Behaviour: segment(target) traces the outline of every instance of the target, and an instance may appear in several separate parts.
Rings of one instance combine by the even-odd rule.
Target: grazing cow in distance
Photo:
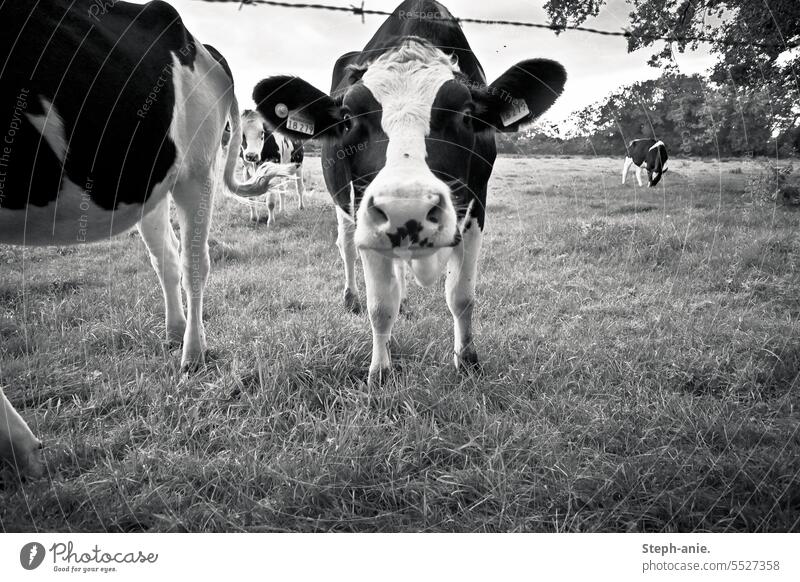
[[[181,365],[186,371],[203,363],[206,342],[203,324],[203,296],[210,265],[207,242],[213,204],[213,186],[226,119],[231,123],[231,141],[224,167],[224,183],[232,191],[255,196],[268,190],[270,175],[239,185],[233,175],[241,139],[240,120],[230,70],[219,52],[198,42],[184,26],[178,13],[169,3],[157,1],[142,5],[119,1],[107,4],[100,15],[95,0],[51,0],[39,3],[7,2],[0,9],[0,53],[4,59],[0,88],[0,132],[4,147],[0,149],[0,243],[31,246],[82,244],[105,239],[137,226],[164,291],[167,340],[182,345]],[[35,441],[11,413],[0,426],[0,440],[10,440],[15,462],[25,465]],[[180,247],[169,220],[170,198],[174,201],[180,226]],[[3,397],[2,407],[7,414],[12,405]],[[189,307],[184,312],[181,285]]]
[[[252,95],[268,126],[291,137],[320,139],[323,143],[322,162],[325,182],[336,205],[339,228],[338,244],[345,266],[345,306],[355,311],[360,309],[354,274],[355,252],[359,249],[363,264],[373,341],[369,383],[383,380],[392,369],[388,344],[405,292],[405,270],[409,265],[418,284],[432,286],[446,269],[446,299],[454,321],[454,364],[461,370],[478,366],[472,331],[478,256],[483,235],[488,182],[496,155],[495,131],[514,132],[547,110],[561,93],[567,76],[562,66],[552,60],[536,59],[518,62],[490,85],[459,24],[443,5],[429,0],[407,0],[394,10],[363,49],[343,55],[335,64],[330,96],[297,77],[277,76],[260,81]]]
[[[261,115],[256,111],[245,109],[242,113],[242,138],[241,155],[245,180],[254,177],[257,169],[264,164],[286,164],[288,175],[295,178],[296,189],[299,200],[299,209],[305,209],[304,196],[305,191],[302,172],[303,150],[301,142],[270,132],[267,128]],[[270,189],[267,195],[268,226],[273,224],[275,213],[284,211],[284,188]],[[253,200],[250,205],[250,221],[259,222],[258,203]]]
[[[632,164],[636,166],[635,174],[639,187],[643,186],[641,175],[642,167],[645,167],[648,175],[648,187],[654,186],[660,181],[661,177],[667,170],[666,163],[668,158],[666,146],[662,141],[650,138],[632,140],[627,147],[627,153],[622,172],[622,184],[625,184],[627,175]]]

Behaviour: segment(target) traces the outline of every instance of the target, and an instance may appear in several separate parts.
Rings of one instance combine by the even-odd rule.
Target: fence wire
[[[495,25],[543,29],[555,32],[575,31],[598,35],[638,39],[643,40],[673,42],[702,42],[727,46],[747,46],[767,49],[774,48],[781,48],[787,50],[800,46],[800,41],[792,41],[783,43],[741,42],[730,41],[705,35],[668,35],[664,36],[635,34],[625,29],[619,31],[605,30],[582,26],[575,26],[519,21],[453,17],[455,22],[483,25]],[[391,16],[392,12],[365,8],[363,0],[360,6],[341,6],[313,3],[284,2],[277,0],[197,0],[205,2],[226,3],[238,3],[240,9],[246,5],[263,5],[286,8],[309,10],[321,10],[350,13],[356,16],[361,16],[363,23],[365,15]]]

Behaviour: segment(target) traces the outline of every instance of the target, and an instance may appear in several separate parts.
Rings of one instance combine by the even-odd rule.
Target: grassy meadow
[[[394,329],[395,377],[387,386],[369,390],[365,383],[371,348],[369,321],[342,309],[343,272],[337,249],[335,217],[322,181],[319,159],[307,159],[308,209],[298,212],[293,194],[275,229],[249,224],[247,207],[221,196],[216,204],[205,320],[211,354],[206,369],[189,377],[179,374],[179,352],[165,350],[162,293],[138,233],[82,248],[0,249],[0,384],[46,446],[47,477],[21,483],[7,467],[0,476],[0,531],[800,531],[800,214],[787,207],[754,204],[743,192],[754,163],[671,160],[669,172],[655,190],[620,184],[621,158],[499,158],[491,184],[486,235],[480,263],[475,332],[483,372],[462,378],[451,368],[452,320],[445,303],[443,282],[429,290],[410,283],[408,307]]]

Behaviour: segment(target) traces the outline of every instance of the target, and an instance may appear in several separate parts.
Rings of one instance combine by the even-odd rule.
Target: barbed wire
[[[630,38],[652,41],[660,40],[667,42],[701,42],[726,46],[747,46],[768,49],[781,48],[788,50],[800,46],[800,41],[779,43],[751,42],[734,41],[702,35],[670,35],[662,36],[658,35],[636,34],[626,29],[618,31],[600,29],[576,25],[572,26],[521,21],[453,17],[446,19],[461,23],[523,27],[549,30],[555,32],[574,31],[607,36]],[[363,23],[365,15],[391,16],[392,12],[381,10],[366,9],[363,0],[360,6],[351,5],[347,7],[326,4],[287,2],[276,0],[197,0],[205,2],[226,3],[239,3],[239,9],[246,5],[264,5],[287,8],[313,10],[323,10],[350,13],[357,16],[361,16]]]

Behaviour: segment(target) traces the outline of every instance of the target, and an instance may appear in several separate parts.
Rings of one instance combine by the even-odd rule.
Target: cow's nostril
[[[373,199],[370,199],[368,203],[368,212],[372,220],[375,224],[380,226],[389,222],[389,219],[386,213],[382,210],[374,203]]]
[[[426,216],[427,221],[434,224],[438,224],[441,220],[443,213],[443,199],[439,197],[436,204],[431,207]]]

